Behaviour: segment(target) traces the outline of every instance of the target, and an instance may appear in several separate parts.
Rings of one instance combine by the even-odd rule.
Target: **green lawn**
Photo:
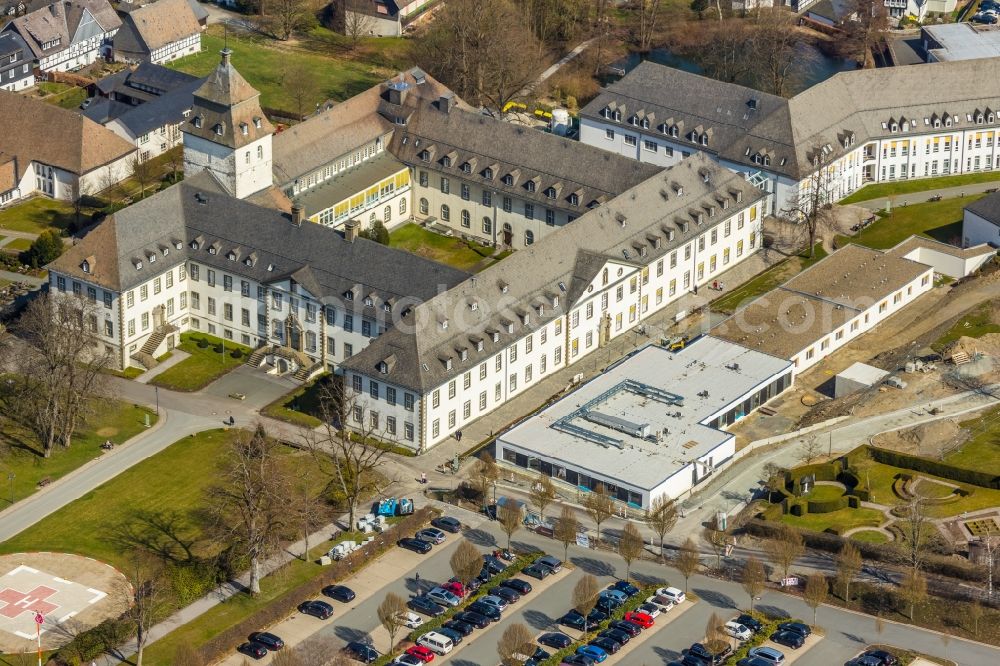
[[[41,98],[48,103],[56,105],[66,109],[77,109],[87,96],[86,89],[64,83],[48,82],[43,82],[39,84],[39,90],[45,93],[45,96]]]
[[[889,537],[884,533],[874,530],[862,530],[851,535],[850,538],[855,540],[869,543],[880,544],[889,543]]]
[[[878,199],[884,199],[896,195],[913,193],[979,183],[994,182],[1000,182],[1000,172],[991,172],[987,171],[931,178],[924,178],[868,185],[840,201],[842,205]]]
[[[953,342],[962,337],[978,338],[990,333],[1000,333],[1000,324],[994,323],[992,314],[994,306],[992,302],[985,302],[972,311],[958,319],[952,327],[935,342],[931,346],[934,350],[939,352]]]
[[[809,257],[805,254],[789,258],[773,266],[732,291],[720,297],[711,303],[711,308],[716,311],[731,313],[760,296],[770,291],[823,258],[827,255],[821,244],[817,243],[813,257]]]
[[[836,499],[840,497],[844,494],[844,489],[838,486],[820,485],[814,485],[813,489],[809,494],[802,496],[808,499],[818,501],[824,501]]]
[[[837,236],[838,247],[852,242],[876,249],[886,249],[892,247],[912,235],[923,235],[945,243],[961,237],[962,208],[983,196],[979,194],[956,198],[951,198],[940,201],[896,207],[888,215],[880,214],[882,218],[863,231],[854,236]]]
[[[476,244],[454,237],[449,237],[434,233],[414,223],[410,223],[396,229],[390,235],[390,246],[402,249],[417,255],[461,270],[470,271],[474,269],[481,270],[499,260],[483,261],[492,255],[493,248]],[[483,265],[477,267],[482,261]]]
[[[72,206],[67,202],[53,200],[39,195],[23,203],[0,210],[0,228],[37,234],[44,230],[51,228],[65,229],[76,219]],[[86,208],[82,212],[83,221],[89,221],[90,215],[94,209]]]
[[[886,520],[881,511],[866,508],[854,509],[847,508],[826,513],[807,514],[800,517],[789,514],[782,516],[781,521],[796,527],[821,532],[829,528],[834,527],[844,530],[854,527],[867,526],[878,526]]]
[[[232,63],[250,84],[261,92],[261,104],[266,107],[297,113],[296,102],[291,100],[287,92],[289,85],[282,83],[288,71],[300,64],[311,74],[315,90],[302,102],[302,113],[312,113],[318,104],[328,99],[344,100],[388,78],[392,71],[378,65],[331,55],[339,49],[332,45],[324,50],[322,38],[315,39],[299,48],[281,44],[265,37],[251,37],[229,33],[228,46],[233,51]],[[219,26],[213,26],[202,35],[202,52],[170,62],[168,66],[198,76],[208,75],[218,64],[224,43]]]
[[[945,462],[949,464],[970,469],[987,471],[996,474],[1000,474],[1000,407],[985,413],[981,416],[961,423],[960,425],[971,430],[971,437],[962,447],[945,457]]]
[[[181,341],[177,348],[190,354],[190,357],[171,367],[152,379],[150,383],[169,389],[189,392],[201,389],[246,361],[246,357],[251,351],[248,347],[203,333],[190,332],[181,334]],[[200,339],[210,342],[207,346],[201,347],[197,344]],[[224,344],[224,354],[216,350],[217,346]],[[232,357],[235,350],[241,352],[238,358]]]
[[[318,409],[318,404],[320,399],[319,388],[327,374],[318,378],[309,385],[299,387],[280,397],[262,409],[261,413],[266,416],[309,428],[315,428],[322,425],[322,421],[313,415]]]
[[[100,444],[109,439],[119,445],[144,430],[145,417],[149,414],[150,424],[155,423],[157,417],[144,408],[119,401],[95,400],[93,413],[77,433],[68,449],[57,446],[49,458],[42,457],[42,448],[33,435],[24,428],[4,419],[0,420],[0,508],[9,505],[11,494],[10,474],[14,474],[13,485],[15,502],[36,491],[40,480],[46,478],[54,480],[64,476],[89,461],[102,455]]]
[[[32,241],[26,238],[15,238],[2,247],[5,250],[19,253],[20,252],[26,251],[30,248]]]
[[[1000,505],[1000,491],[938,478],[928,474],[919,473],[920,476],[956,485],[970,492],[971,494],[954,502],[937,505],[927,505],[926,510],[929,517],[942,518]],[[914,474],[913,470],[903,469],[875,462],[869,474],[871,485],[873,502],[892,506],[903,502],[892,491],[893,478],[900,473]]]

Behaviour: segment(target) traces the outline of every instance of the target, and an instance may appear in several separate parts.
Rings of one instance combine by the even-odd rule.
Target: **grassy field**
[[[314,428],[323,424],[320,419],[311,414],[316,412],[320,398],[318,388],[328,374],[318,378],[309,385],[302,386],[280,397],[262,409],[261,413],[266,416],[309,428]]]
[[[54,200],[39,196],[28,200],[23,203],[0,210],[0,228],[36,234],[46,229],[55,228],[62,230],[66,229],[75,219],[75,214],[71,205],[67,202]],[[83,220],[88,220],[94,209],[86,208],[81,213]]]
[[[953,342],[961,337],[978,338],[990,333],[1000,333],[1000,324],[995,323],[993,317],[993,310],[994,306],[992,302],[987,302],[982,304],[974,310],[961,317],[950,329],[935,342],[931,346],[934,350],[939,352]]]
[[[922,178],[902,181],[872,184],[861,189],[840,201],[842,205],[872,200],[889,198],[895,195],[906,194],[979,183],[1000,182],[1000,172],[991,172],[987,171],[932,178]]]
[[[812,258],[804,255],[791,257],[773,266],[739,287],[715,300],[710,304],[712,309],[721,312],[731,313],[760,296],[770,291],[823,258],[827,255],[821,244],[817,244]]]
[[[882,511],[867,508],[853,509],[847,508],[836,511],[824,513],[807,514],[803,516],[796,516],[789,514],[782,516],[781,521],[796,527],[821,532],[832,527],[843,529],[864,526],[877,526],[886,521]]]
[[[883,533],[873,529],[874,530],[862,530],[851,535],[850,538],[855,540],[869,543],[880,544],[889,543],[889,537]]]
[[[427,230],[414,223],[410,223],[396,229],[390,235],[390,246],[402,249],[422,257],[466,271],[482,270],[507,255],[502,255],[496,260],[483,261],[492,255],[494,249],[457,238],[440,235]]]
[[[952,198],[938,201],[893,208],[890,214],[882,216],[880,220],[855,236],[837,236],[838,247],[849,243],[855,243],[876,249],[886,249],[892,247],[912,235],[923,235],[942,242],[949,242],[961,236],[962,208],[984,195],[971,195],[966,197]]]
[[[223,340],[207,334],[190,332],[181,334],[181,341],[177,348],[190,354],[190,357],[169,368],[152,379],[150,383],[169,389],[188,392],[196,391],[201,389],[246,361],[246,356],[251,352],[249,348],[228,340],[224,342],[224,354],[216,350],[216,346],[223,344]],[[197,344],[200,339],[210,342],[207,346],[201,347]],[[234,350],[239,350],[240,355],[237,359],[233,357]]]
[[[954,452],[946,456],[944,461],[949,464],[970,469],[983,470],[1000,475],[1000,408],[996,408],[976,418],[959,424],[964,428],[970,429],[972,434],[969,440]]]
[[[18,253],[26,251],[30,248],[32,241],[26,238],[15,238],[2,247],[5,250],[11,252]]]
[[[302,113],[313,112],[318,104],[328,99],[340,101],[350,97],[389,77],[394,71],[391,58],[379,58],[373,63],[343,57],[343,50],[328,31],[317,30],[307,41],[297,46],[283,44],[265,37],[228,34],[228,46],[233,51],[232,63],[250,84],[261,92],[262,106],[297,114],[296,102],[292,101],[288,93],[289,84],[283,83],[292,69],[300,66],[311,74],[310,87],[315,89],[302,102]],[[171,62],[166,66],[199,76],[205,76],[218,65],[220,51],[224,45],[220,26],[212,26],[202,36],[202,52]]]
[[[844,489],[838,486],[820,485],[814,485],[812,491],[802,497],[817,501],[823,501],[832,500],[841,497],[844,493]]]
[[[86,89],[64,83],[50,82],[41,82],[39,85],[39,91],[45,93],[45,96],[41,98],[48,103],[53,104],[66,109],[77,109],[87,96]]]
[[[938,505],[927,505],[926,510],[928,516],[934,518],[942,518],[1000,505],[1000,490],[996,490],[969,485],[920,473],[923,477],[956,485],[970,492],[971,494],[954,502]],[[903,502],[892,492],[892,483],[896,475],[902,473],[913,474],[912,470],[903,469],[875,462],[869,474],[873,502],[892,506]]]
[[[149,414],[150,424],[155,423],[157,417],[144,408],[119,401],[94,400],[94,411],[79,430],[68,449],[57,446],[50,458],[42,458],[42,448],[33,435],[24,428],[5,419],[0,419],[0,480],[5,480],[6,484],[0,486],[0,507],[7,506],[11,498],[10,474],[14,474],[13,489],[15,502],[36,491],[40,480],[46,478],[54,480],[64,476],[89,461],[102,455],[100,444],[109,439],[119,445],[144,430],[145,417]]]

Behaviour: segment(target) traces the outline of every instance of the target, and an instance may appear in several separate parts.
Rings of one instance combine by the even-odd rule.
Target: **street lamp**
[[[13,472],[8,472],[8,479],[10,483],[10,502],[12,506],[15,500],[14,497],[14,481],[17,475]]]
[[[156,404],[156,414],[158,418],[159,416],[159,406],[158,391],[158,387],[154,387],[155,392]]]

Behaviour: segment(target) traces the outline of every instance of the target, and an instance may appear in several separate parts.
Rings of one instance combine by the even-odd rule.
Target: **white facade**
[[[156,157],[181,144],[183,139],[180,124],[169,123],[139,136],[135,136],[123,123],[116,119],[107,123],[105,127],[135,145],[140,157],[143,161]]]
[[[199,32],[170,43],[152,51],[150,55],[150,61],[157,64],[165,63],[201,51],[201,34]]]
[[[628,333],[642,323],[645,318],[717,279],[719,275],[756,252],[762,241],[762,200],[731,210],[721,210],[717,221],[706,220],[705,229],[699,236],[647,265],[640,256],[633,262],[610,260],[576,303],[560,305],[558,295],[550,307],[568,307],[568,313],[523,336],[498,352],[493,358],[421,395],[412,412],[401,403],[401,388],[393,387],[395,404],[389,404],[385,389],[390,387],[377,377],[351,373],[347,381],[358,396],[359,416],[369,422],[393,418],[397,424],[412,423],[417,439],[411,441],[399,436],[396,442],[422,452],[445,440],[471,422],[501,406],[554,371],[570,365],[601,349],[608,340]],[[531,327],[530,316],[527,321],[511,322],[510,331]]]
[[[76,34],[71,37],[70,43],[60,50],[48,54],[39,59],[39,70],[44,71],[73,71],[84,67],[96,61],[101,55],[102,47],[109,42],[118,30],[104,31],[88,10],[84,8],[83,15],[79,22]],[[42,44],[42,48],[52,48]]]
[[[0,90],[5,90],[11,92],[21,91],[29,88],[35,85],[35,79],[31,63],[26,63],[21,64],[21,71],[17,72],[15,67],[6,71],[7,77],[3,77],[4,72],[0,72]],[[24,78],[13,78],[19,76]]]
[[[968,210],[964,210],[962,231],[964,247],[969,247],[985,243],[995,248],[1000,247],[1000,225]]]
[[[184,152],[184,167],[186,178],[205,170],[211,171],[234,197],[243,198],[269,187],[272,183],[272,161],[271,138],[269,134],[238,149],[234,149],[185,132],[183,136]]]

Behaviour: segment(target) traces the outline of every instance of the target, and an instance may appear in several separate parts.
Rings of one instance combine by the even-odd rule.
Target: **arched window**
[[[529,230],[525,230],[525,245],[528,246],[534,243],[534,236],[533,231]]]
[[[609,272],[608,268],[605,267],[603,270],[602,277],[602,285],[607,285],[609,281]]]
[[[373,210],[370,214],[369,219],[369,223],[373,225],[377,217],[375,212]]]
[[[258,145],[257,150],[257,156],[258,160],[263,159],[263,147]]]
[[[461,215],[461,225],[466,228],[469,228],[471,225],[470,215],[468,210],[463,209]]]
[[[429,211],[429,206],[428,202],[426,198],[421,198],[419,201],[419,206],[420,214],[427,215]]]
[[[450,220],[450,209],[448,205],[442,204],[440,213],[441,215],[441,219],[446,222]]]
[[[389,224],[392,214],[392,210],[390,205],[385,205],[383,213],[383,217],[384,223]]]
[[[406,215],[407,205],[407,201],[405,197],[399,200],[399,215]]]

